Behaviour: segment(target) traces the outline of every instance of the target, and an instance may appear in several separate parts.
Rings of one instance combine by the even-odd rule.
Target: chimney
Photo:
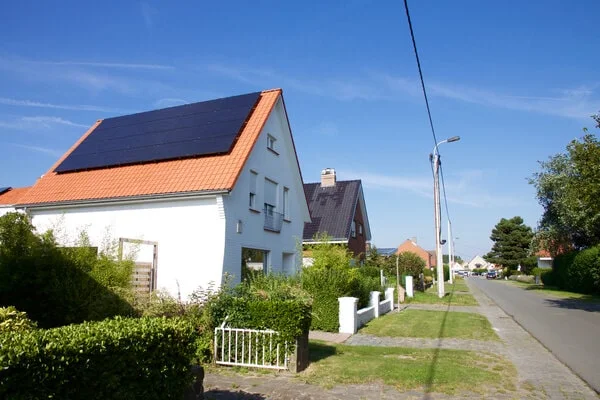
[[[331,168],[325,168],[321,173],[321,187],[331,187],[335,186],[336,182],[336,174],[335,169]]]
[[[410,239],[413,243],[417,244],[417,237],[415,236],[413,237],[410,238]]]

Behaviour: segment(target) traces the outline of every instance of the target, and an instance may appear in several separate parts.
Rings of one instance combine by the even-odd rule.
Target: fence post
[[[413,288],[413,277],[411,276],[406,276],[406,295],[411,298],[414,297]]]
[[[370,294],[369,306],[375,307],[374,308],[374,317],[377,318],[379,317],[379,306],[380,292],[378,291],[371,291]]]
[[[385,290],[385,298],[386,300],[390,300],[390,312],[393,311],[394,307],[394,288],[390,287]]]
[[[358,299],[353,297],[342,297],[338,298],[339,304],[339,333],[348,333],[352,334],[356,333],[357,329],[357,305]]]

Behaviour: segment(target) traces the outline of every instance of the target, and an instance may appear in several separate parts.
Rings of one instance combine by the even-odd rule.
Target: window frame
[[[353,220],[351,223],[351,236],[352,238],[356,238],[356,222]]]
[[[283,219],[286,221],[291,221],[291,219],[289,211],[289,192],[290,192],[289,188],[284,186],[283,188],[282,205],[282,209]]]

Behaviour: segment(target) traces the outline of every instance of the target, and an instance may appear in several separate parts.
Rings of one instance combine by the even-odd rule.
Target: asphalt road
[[[547,348],[560,360],[591,386],[596,392],[600,394],[600,304],[583,302],[557,298],[521,288],[505,282],[484,279],[477,277],[469,277],[469,282],[473,284],[489,297],[509,315]]]

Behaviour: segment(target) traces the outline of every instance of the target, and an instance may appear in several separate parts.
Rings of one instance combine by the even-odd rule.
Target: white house
[[[28,191],[29,187],[18,188],[6,187],[2,187],[0,190],[0,217],[7,213],[16,211],[15,204],[17,204],[20,198]]]
[[[483,268],[487,268],[491,267],[492,264],[491,264],[484,260],[481,256],[477,255],[471,259],[467,265],[466,268],[470,270],[478,269]]]
[[[93,125],[19,201],[18,208],[26,210],[38,230],[54,229],[59,240],[66,244],[73,241],[79,231],[85,230],[94,246],[101,246],[106,239],[119,240],[125,251],[133,251],[140,268],[151,270],[146,289],[163,288],[183,298],[199,287],[222,284],[224,275],[231,275],[234,283],[240,281],[242,266],[242,248],[262,252],[265,270],[292,274],[300,267],[301,256],[298,252],[304,225],[310,217],[303,189],[303,183],[281,89],[261,92],[102,120]]]

